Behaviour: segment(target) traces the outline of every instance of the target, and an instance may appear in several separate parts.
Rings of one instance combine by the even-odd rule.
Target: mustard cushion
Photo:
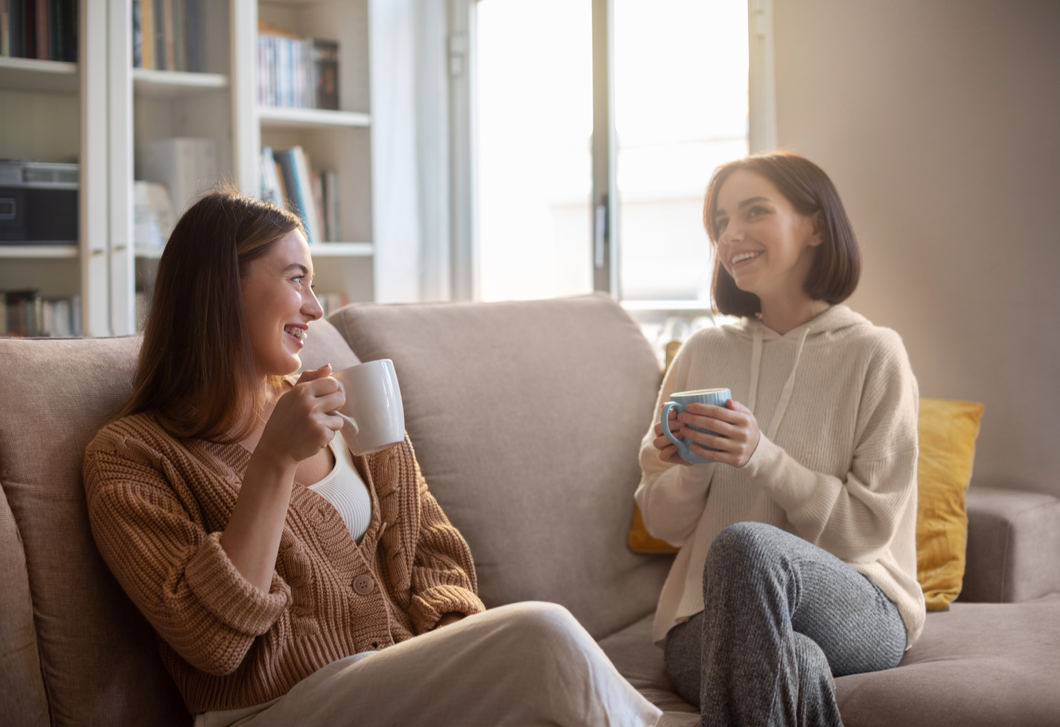
[[[984,406],[978,403],[921,398],[918,423],[919,443],[918,474],[918,508],[917,531],[918,579],[921,583],[928,609],[937,610],[946,608],[959,594],[964,572],[967,523],[965,503],[965,493],[971,478],[976,439]],[[629,545],[636,553],[676,553],[678,549],[647,534],[639,508],[635,507],[633,521],[629,536]]]
[[[930,399],[920,399],[919,427],[917,553],[918,575],[929,611],[944,609],[960,592],[964,572],[967,525],[965,494],[972,475],[976,440],[984,407],[981,403]]]

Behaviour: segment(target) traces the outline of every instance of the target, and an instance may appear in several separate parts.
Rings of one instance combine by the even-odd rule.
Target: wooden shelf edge
[[[258,117],[262,126],[270,126],[292,128],[364,127],[370,127],[370,115],[363,113],[313,109],[258,106]]]
[[[374,255],[374,247],[373,243],[363,242],[326,242],[313,244],[309,246],[312,257],[368,257]]]
[[[79,255],[79,249],[77,245],[0,245],[0,259],[23,259],[27,260],[42,259],[76,259]]]

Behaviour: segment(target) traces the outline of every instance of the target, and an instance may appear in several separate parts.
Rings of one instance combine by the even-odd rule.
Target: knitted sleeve
[[[859,401],[851,466],[845,477],[836,477],[813,471],[802,465],[764,435],[745,469],[752,483],[760,487],[783,509],[799,536],[850,563],[868,563],[879,559],[891,545],[910,497],[916,497],[918,388],[903,345],[896,333],[884,330],[870,358]]]
[[[208,533],[192,519],[173,489],[180,486],[180,470],[175,463],[139,438],[122,420],[104,429],[87,448],[84,460],[84,477],[90,523],[98,549],[126,593],[160,635],[179,655],[195,668],[219,677],[237,670],[257,636],[266,633],[290,602],[290,589],[276,573],[267,595],[246,580],[236,569],[219,544],[220,533]]]
[[[688,466],[662,461],[653,443],[655,436],[654,426],[659,420],[662,405],[668,401],[672,392],[685,390],[696,344],[682,346],[664,378],[648,430],[642,440],[639,455],[642,472],[642,478],[634,496],[646,528],[651,535],[678,547],[693,533],[704,509],[715,464],[711,463]]]

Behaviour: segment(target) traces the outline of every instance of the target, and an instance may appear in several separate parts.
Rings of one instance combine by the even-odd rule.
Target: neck
[[[762,314],[761,319],[764,325],[782,335],[806,323],[829,307],[825,301],[815,301],[803,296],[801,300],[777,301],[767,301],[764,297],[761,301]]]

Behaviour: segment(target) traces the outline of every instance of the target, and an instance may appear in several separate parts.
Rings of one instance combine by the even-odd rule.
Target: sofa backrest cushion
[[[81,472],[83,449],[129,393],[139,338],[40,340],[0,340],[0,479],[23,542],[43,677],[53,724],[187,724],[189,720],[180,697],[158,659],[151,630],[121,590],[96,551],[87,517]]]
[[[0,703],[0,723],[37,727],[49,724],[48,706],[42,678],[23,546],[6,496],[0,491],[0,601],[0,679],[5,695]]]
[[[27,697],[17,693],[22,684],[33,690],[34,675],[44,683],[53,725],[189,725],[191,720],[179,695],[158,657],[154,632],[125,595],[96,551],[88,522],[82,478],[83,449],[130,392],[139,336],[107,339],[0,340],[0,482],[12,515],[8,525],[0,508],[0,566],[3,570],[0,639],[0,715],[12,714]],[[311,368],[330,361],[338,368],[358,362],[334,327],[322,321],[312,324],[302,362]],[[25,643],[25,602],[20,602],[17,574],[23,551],[29,590],[23,594],[31,599],[40,662],[35,662],[31,651],[22,650],[18,662],[9,659],[11,644]]]
[[[363,361],[392,358],[398,375],[408,431],[428,484],[448,516],[468,541],[476,562],[481,596],[488,607],[526,600],[554,601],[567,607],[596,638],[604,637],[653,611],[671,557],[634,554],[627,545],[635,488],[639,481],[638,444],[650,421],[661,376],[660,367],[634,321],[607,295],[525,302],[432,304],[397,306],[353,305],[329,317]]]

